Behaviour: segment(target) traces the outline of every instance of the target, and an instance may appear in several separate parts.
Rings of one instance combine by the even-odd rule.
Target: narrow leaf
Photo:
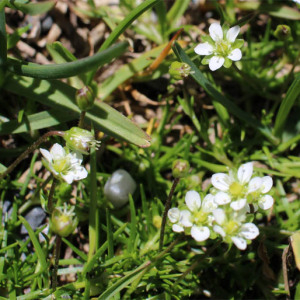
[[[26,14],[33,15],[37,15],[45,13],[53,8],[56,2],[57,1],[45,1],[38,3],[30,3],[26,4],[22,3],[18,3],[17,1],[8,1],[8,6],[15,9],[19,10]]]
[[[291,239],[291,243],[293,251],[296,264],[296,265],[299,271],[300,269],[300,232],[297,232],[293,234],[290,239]]]

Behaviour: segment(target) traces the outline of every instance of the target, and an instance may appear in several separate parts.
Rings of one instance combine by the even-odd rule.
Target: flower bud
[[[274,33],[274,36],[279,40],[284,41],[290,38],[291,34],[291,28],[289,26],[285,25],[278,25]]]
[[[95,98],[93,93],[90,87],[86,86],[84,86],[84,87],[76,91],[76,102],[81,111],[85,111],[89,110],[93,107]]]
[[[133,194],[136,188],[136,184],[134,180],[128,172],[122,169],[118,169],[120,170],[115,171],[110,178],[109,178],[104,187],[104,193],[107,199],[112,203],[115,208],[119,208],[126,204],[129,200],[128,196],[130,195],[128,194]]]
[[[154,215],[156,216],[153,216],[153,225],[158,229],[162,228],[161,227],[162,221],[162,217],[158,215]]]
[[[172,173],[174,178],[181,178],[185,177],[188,173],[190,168],[190,166],[188,161],[181,159],[177,159],[179,160],[175,160],[172,165]]]
[[[70,130],[66,131],[63,137],[65,139],[67,146],[68,147],[72,150],[80,152],[80,153],[88,155],[89,153],[89,149],[92,147],[98,147],[100,143],[100,141],[95,140],[94,136],[90,131],[77,127],[72,127]]]
[[[62,237],[66,237],[70,235],[74,231],[78,224],[78,220],[74,212],[74,206],[69,209],[68,208],[66,204],[67,203],[64,203],[64,207],[56,207],[53,212],[51,218],[51,230],[58,235]]]
[[[178,80],[180,80],[188,76],[191,72],[191,68],[188,64],[177,61],[176,61],[172,63],[169,69],[169,73],[173,79]]]

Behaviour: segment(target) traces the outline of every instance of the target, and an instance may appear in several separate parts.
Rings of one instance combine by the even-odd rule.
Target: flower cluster
[[[168,217],[172,225],[172,230],[176,232],[184,232],[191,235],[197,242],[205,241],[209,238],[214,238],[219,235],[227,244],[234,243],[240,250],[245,250],[249,242],[258,236],[259,230],[255,224],[251,222],[254,218],[254,213],[259,209],[266,210],[272,207],[274,201],[271,195],[267,194],[270,190],[273,184],[271,176],[257,177],[253,177],[253,163],[249,162],[241,165],[237,171],[230,170],[228,174],[222,173],[213,174],[211,181],[213,186],[208,194],[201,200],[200,194],[195,191],[187,191],[185,198],[185,204],[179,208],[171,208],[168,212]]]
[[[227,28],[225,24],[222,28],[219,23],[214,23],[210,25],[209,30],[210,35],[201,37],[204,42],[197,45],[194,50],[197,54],[202,55],[206,55],[201,62],[205,65],[209,65],[210,70],[214,71],[222,67],[228,68],[232,65],[232,61],[238,61],[242,58],[242,53],[240,49],[244,44],[244,40],[240,39],[236,39],[240,31],[240,27],[237,25],[231,28]]]

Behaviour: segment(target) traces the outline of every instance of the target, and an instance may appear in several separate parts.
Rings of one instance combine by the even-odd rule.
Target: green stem
[[[0,47],[0,66],[2,66],[6,64],[7,56],[7,38],[5,26],[6,23],[5,18],[5,8],[4,6],[0,8],[0,42],[1,40]],[[4,0],[3,2],[5,3]]]
[[[46,141],[48,137],[53,136],[63,136],[65,132],[61,131],[50,131],[42,136],[17,158],[4,172],[0,174],[0,180],[4,178],[7,175],[12,172],[15,167],[24,159],[31,153],[36,149],[38,148],[40,144]]]
[[[61,245],[62,238],[58,235],[56,235],[56,242],[54,250],[54,264],[52,278],[52,285],[53,293],[56,289],[58,284],[57,278],[57,274],[59,262],[60,253]]]
[[[163,246],[164,236],[165,227],[166,223],[168,210],[170,209],[172,198],[176,187],[179,181],[179,178],[175,178],[172,185],[169,195],[165,204],[164,214],[163,215],[161,227],[160,238],[159,246],[159,250],[161,250]]]
[[[47,205],[48,212],[51,216],[52,213],[54,208],[53,201],[53,197],[55,189],[57,183],[57,179],[55,178],[53,178],[52,184],[50,190],[48,198],[48,207]]]
[[[207,250],[207,252],[193,263],[180,277],[176,280],[173,286],[173,287],[177,285],[179,282],[180,281],[185,278],[187,274],[188,274],[198,266],[201,261],[202,261],[208,256],[221,244],[222,240],[219,240],[218,242],[214,244],[211,248]]]
[[[80,117],[78,125],[79,128],[84,128],[84,120],[86,113],[86,111],[81,111]]]

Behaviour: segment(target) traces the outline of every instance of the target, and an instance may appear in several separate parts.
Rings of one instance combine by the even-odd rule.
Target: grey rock
[[[42,223],[46,216],[46,214],[42,208],[40,207],[35,207],[29,211],[25,216],[25,218],[28,222],[33,230],[35,231]],[[28,232],[23,224],[21,227],[21,234],[28,234]]]

